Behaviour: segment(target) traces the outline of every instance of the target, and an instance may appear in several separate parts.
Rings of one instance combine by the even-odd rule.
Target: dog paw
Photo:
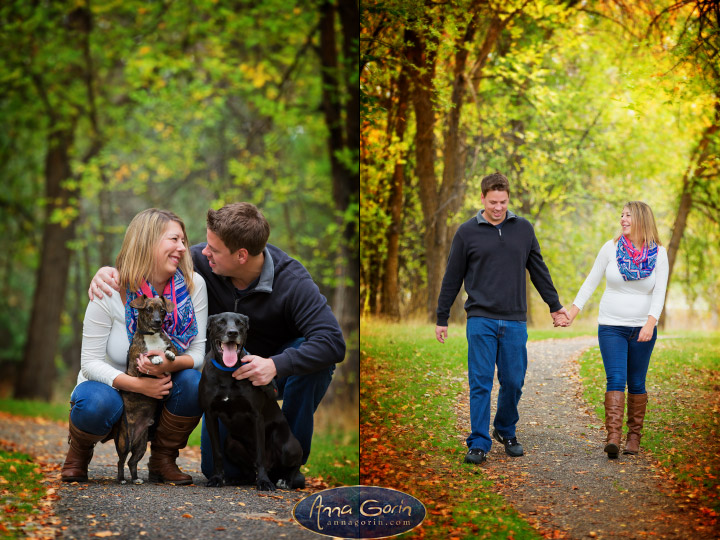
[[[150,357],[149,358],[149,359],[153,365],[160,365],[162,362],[161,358],[159,356],[155,355]]]
[[[290,484],[287,480],[283,479],[279,479],[276,485],[277,489],[289,490],[291,489]]]
[[[136,479],[134,479],[133,482],[136,485],[140,485],[144,483],[142,479],[138,478]]]
[[[224,485],[224,481],[222,477],[220,476],[214,476],[209,479],[209,480],[206,485],[208,487],[221,487]]]
[[[118,480],[118,482],[122,485],[128,484],[127,483],[127,481],[123,479],[122,480]]]
[[[166,350],[165,353],[165,357],[170,361],[174,361],[176,357],[175,353],[169,350]]]
[[[276,491],[276,487],[271,480],[258,480],[257,483],[257,490],[260,491]]]

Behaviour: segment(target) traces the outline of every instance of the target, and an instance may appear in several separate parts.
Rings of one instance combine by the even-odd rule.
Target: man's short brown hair
[[[220,238],[232,254],[242,248],[246,249],[251,256],[258,256],[265,248],[270,232],[269,224],[259,209],[251,203],[242,202],[229,204],[216,211],[211,209],[207,212],[207,228]]]
[[[509,198],[510,194],[509,180],[502,174],[497,172],[492,174],[491,174],[484,177],[481,182],[481,189],[483,197],[485,197],[489,191],[506,191]]]

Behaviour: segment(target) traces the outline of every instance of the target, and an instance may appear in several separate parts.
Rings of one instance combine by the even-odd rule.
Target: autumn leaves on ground
[[[464,387],[466,375],[466,344],[459,327],[456,338],[439,349],[428,326],[380,324],[372,320],[363,322],[361,352],[361,483],[398,489],[419,498],[427,507],[428,515],[422,526],[410,534],[419,538],[517,538],[566,537],[561,530],[535,530],[500,494],[500,486],[493,483],[483,469],[461,464],[465,450],[456,433],[456,402]],[[646,420],[644,451],[651,453],[665,479],[661,484],[678,499],[680,507],[691,509],[703,518],[705,527],[710,530],[717,525],[720,511],[720,461],[717,442],[719,428],[720,382],[720,337],[699,339],[681,338],[662,340],[658,344],[648,378],[654,393]],[[591,405],[600,404],[604,378],[601,360],[595,349],[582,356],[580,373],[583,381],[583,396]],[[602,424],[602,411],[598,409],[597,423]]]

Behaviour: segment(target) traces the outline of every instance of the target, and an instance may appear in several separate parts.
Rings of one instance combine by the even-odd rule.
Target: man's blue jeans
[[[123,403],[120,392],[104,383],[93,381],[84,381],[75,388],[71,396],[71,421],[80,430],[90,434],[101,435],[108,433],[116,422],[120,419],[123,412]],[[172,387],[169,395],[165,402],[165,406],[173,415],[186,417],[198,416],[202,413],[198,401],[198,389],[201,373],[193,369],[186,369],[172,374]]]
[[[527,365],[527,322],[519,321],[498,320],[481,317],[470,317],[467,322],[466,332],[468,343],[468,373],[470,392],[471,433],[467,439],[468,448],[478,448],[486,452],[490,452],[492,440],[489,434],[490,410],[490,400],[496,365],[500,387],[495,418],[493,423],[499,434],[505,437],[515,437],[515,426],[519,419],[518,405],[522,392]]]
[[[655,328],[651,339],[646,342],[638,342],[638,337],[641,327],[629,327],[605,325],[598,325],[598,335],[599,345],[607,378],[606,391],[625,391],[626,383],[629,394],[642,394],[646,393],[645,383],[650,359],[657,337],[657,328]]]
[[[314,413],[329,387],[335,367],[334,365],[328,368],[308,374],[276,378],[279,393],[278,398],[283,400],[282,411],[287,420],[291,430],[300,443],[303,451],[303,459],[301,463],[305,464],[309,458],[314,427]],[[201,470],[208,479],[213,475],[213,465],[212,448],[206,427],[205,416],[203,416],[201,436]],[[227,480],[241,476],[239,469],[228,460],[224,448],[227,432],[225,426],[219,421],[220,443],[223,448],[223,466]],[[288,348],[298,348],[305,338],[300,338],[282,347],[278,353]]]

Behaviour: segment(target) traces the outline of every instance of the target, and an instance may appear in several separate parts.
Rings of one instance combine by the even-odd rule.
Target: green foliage
[[[597,4],[585,11],[566,4],[542,2],[514,3],[498,15],[502,18],[519,8],[500,35],[481,72],[474,72],[493,6],[470,7],[464,2],[419,11],[416,2],[404,9],[393,2],[375,2],[364,11],[361,87],[367,107],[364,112],[362,202],[368,207],[361,217],[366,234],[361,245],[364,272],[361,287],[367,298],[379,293],[372,268],[383,263],[387,248],[384,234],[388,226],[387,194],[392,186],[392,168],[398,156],[390,123],[398,112],[397,82],[401,69],[408,68],[404,53],[403,29],[410,27],[440,38],[437,48],[429,47],[437,56],[434,82],[436,177],[442,179],[442,150],[447,128],[446,118],[453,105],[451,98],[455,54],[472,9],[489,10],[479,18],[478,39],[466,45],[469,54],[464,83],[469,94],[462,109],[460,135],[464,137],[458,159],[464,169],[462,188],[452,195],[465,198],[462,210],[448,219],[451,228],[472,216],[481,206],[480,180],[495,170],[505,173],[511,181],[511,210],[532,221],[556,286],[565,302],[571,302],[603,243],[618,233],[617,216],[626,200],[643,200],[653,207],[662,241],[667,245],[677,212],[679,191],[701,134],[714,120],[718,84],[708,58],[718,34],[716,21],[708,19],[698,26],[691,4],[653,22],[639,9],[622,10],[613,4]],[[713,263],[700,267],[702,261],[713,262],[717,244],[718,167],[712,157],[702,178],[696,179],[693,210],[689,225],[699,242],[684,241],[680,249],[694,252],[677,263],[687,276],[702,275],[692,286],[680,275],[678,281],[696,297],[714,297]],[[407,247],[399,271],[403,314],[412,314],[424,292],[423,265],[427,257],[447,257],[447,253],[429,252],[421,240],[432,217],[406,211],[403,215],[401,244]],[[416,186],[414,155],[415,120],[412,99],[406,114],[406,186]],[[408,209],[416,210],[417,187],[404,201]],[[533,291],[533,304],[543,303]],[[407,266],[420,265],[419,273]]]
[[[253,4],[205,0],[191,3],[103,2],[86,8],[56,2],[31,8],[19,0],[0,6],[0,79],[5,90],[0,101],[0,166],[5,188],[0,198],[0,249],[4,254],[0,276],[0,360],[15,361],[21,357],[32,301],[47,200],[44,190],[45,158],[50,134],[62,128],[72,132],[71,169],[66,185],[77,190],[78,197],[46,218],[66,225],[75,219],[74,255],[62,331],[64,349],[79,338],[78,323],[85,311],[87,283],[99,265],[112,265],[127,224],[137,212],[152,206],[173,210],[185,220],[191,243],[204,242],[206,209],[243,199],[261,207],[271,225],[271,241],[305,264],[328,298],[336,284],[336,268],[342,261],[338,225],[342,218],[357,222],[359,201],[353,201],[344,216],[339,216],[334,199],[327,142],[328,133],[323,116],[317,26],[320,14],[319,3],[270,1]],[[357,168],[357,156],[347,152],[341,156],[346,167]]]

